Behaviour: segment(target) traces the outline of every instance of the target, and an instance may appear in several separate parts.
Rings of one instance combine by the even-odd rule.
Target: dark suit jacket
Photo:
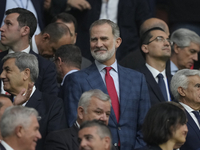
[[[138,48],[139,38],[139,30],[140,26],[145,20],[150,18],[151,17],[152,17],[148,4],[146,0],[119,0],[118,6],[117,19],[117,23],[120,29],[122,40],[123,41],[117,51],[117,59],[119,60],[126,55],[131,51],[135,50]],[[79,26],[78,27],[77,31],[78,35],[77,38],[76,45],[80,47],[83,56],[91,60],[93,60],[93,59],[90,52],[89,37],[89,28],[91,24],[95,21],[99,19],[101,11],[101,8],[102,0],[87,0],[90,4],[92,8],[93,9],[89,10],[80,11],[76,9],[73,9],[69,12],[73,15],[74,15],[77,20]]]
[[[118,65],[119,84],[120,98],[120,118],[118,124],[112,107],[111,109],[111,113],[109,121],[109,127],[111,131],[113,138],[113,143],[117,143],[120,139],[120,145],[121,149],[130,150],[135,148],[140,147],[145,145],[142,139],[141,128],[144,118],[150,106],[150,102],[149,97],[148,90],[144,76],[140,73],[127,68],[121,67],[123,66]],[[74,73],[69,75],[67,79],[67,84],[66,95],[68,95],[66,99],[64,99],[64,104],[69,125],[72,126],[75,121],[77,116],[77,112],[78,102],[80,97],[83,92],[93,89],[99,89],[108,94],[106,87],[98,70],[94,62],[91,66],[83,70]]]
[[[200,130],[190,115],[187,111],[186,111],[188,122],[187,121],[188,133],[186,139],[186,141],[182,147],[181,146],[180,150],[200,150]]]
[[[41,117],[41,120],[39,120],[40,128],[41,129],[39,129],[42,136],[42,139],[38,140],[36,150],[43,150],[43,148],[46,136],[51,132],[54,131],[66,128],[67,127],[65,113],[64,115],[63,100],[53,95],[45,94],[47,93],[42,93],[38,90],[36,88],[36,90],[30,98],[26,105],[28,107],[35,108],[38,112]]]
[[[56,95],[58,94],[58,90],[56,77],[57,75],[56,71],[55,64],[43,58],[31,50],[30,49],[30,54],[33,54],[37,57],[39,65],[39,75],[37,81],[35,82],[35,86],[41,91],[47,93]],[[2,58],[8,54],[8,50],[1,52],[0,53],[0,72],[1,74],[3,70],[2,69],[3,64],[1,60],[2,60]]]
[[[0,150],[6,150],[4,146],[0,143]]]
[[[79,129],[74,125],[70,128],[66,129],[52,132],[47,136],[45,144],[45,148],[43,149],[48,150],[77,150],[79,149],[78,136],[78,131]]]
[[[44,0],[31,0],[31,3],[32,1],[34,7],[36,11],[39,24],[41,30],[43,29],[45,25],[44,20],[44,14],[43,16],[44,12],[43,13],[44,9]],[[1,23],[3,22],[3,18],[5,14],[5,11],[6,7],[5,9],[6,5],[5,7],[6,3],[6,0],[1,0],[0,11],[0,23]]]
[[[137,70],[145,75],[146,80],[148,87],[150,97],[151,105],[153,105],[160,102],[164,102],[165,100],[158,84],[155,80],[152,74],[146,66],[145,63],[142,67],[137,69]],[[166,69],[166,74],[168,83],[168,87],[171,87],[170,86],[170,82],[172,77],[170,71],[169,73]],[[171,100],[173,100],[173,97],[171,96]],[[169,89],[169,93],[170,92],[170,88]],[[173,94],[169,94],[171,95]]]
[[[147,146],[140,148],[134,150],[163,150],[158,146]]]

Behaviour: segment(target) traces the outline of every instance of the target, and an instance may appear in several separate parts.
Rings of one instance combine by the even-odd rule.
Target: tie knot
[[[192,111],[192,114],[193,112],[196,117],[197,115],[200,116],[199,111]]]
[[[109,72],[112,68],[113,67],[105,67],[106,72]]]
[[[160,73],[156,76],[161,79],[162,77],[163,79],[163,75]]]

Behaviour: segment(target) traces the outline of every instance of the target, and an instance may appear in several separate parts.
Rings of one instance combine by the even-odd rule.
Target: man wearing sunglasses
[[[169,71],[169,74],[165,69],[166,67],[166,63],[169,59],[171,55],[171,47],[172,43],[169,38],[167,33],[165,33],[163,29],[158,27],[154,27],[146,31],[141,37],[141,42],[140,44],[142,53],[146,61],[146,63],[140,68],[138,70],[145,75],[147,84],[148,86],[151,103],[151,105],[153,105],[157,103],[167,101],[171,101],[170,91],[169,88],[169,83],[171,79],[171,75]]]

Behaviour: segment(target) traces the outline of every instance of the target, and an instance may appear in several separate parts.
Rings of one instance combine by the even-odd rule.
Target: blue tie
[[[158,84],[160,88],[162,93],[165,100],[166,101],[168,101],[168,98],[166,88],[165,83],[163,79],[163,75],[160,73],[157,75],[158,79]]]
[[[196,117],[199,123],[200,126],[200,115],[198,111],[192,111],[192,114],[193,112]]]

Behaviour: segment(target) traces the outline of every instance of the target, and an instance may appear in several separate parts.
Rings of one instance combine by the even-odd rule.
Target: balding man
[[[144,56],[143,58],[141,51],[139,50],[141,49],[138,49],[130,53],[119,62],[119,64],[123,66],[128,68],[135,69],[141,67],[145,62]],[[162,28],[166,33],[169,37],[169,29],[167,25],[163,20],[156,18],[152,18],[148,19],[141,25],[140,30],[140,37],[141,37],[143,33],[147,31],[147,30],[151,28],[158,27]]]

